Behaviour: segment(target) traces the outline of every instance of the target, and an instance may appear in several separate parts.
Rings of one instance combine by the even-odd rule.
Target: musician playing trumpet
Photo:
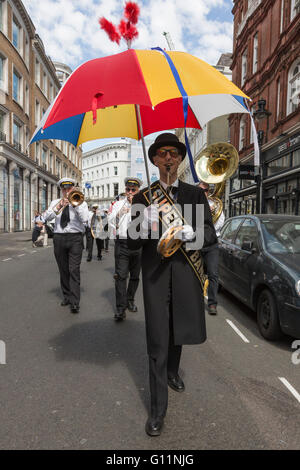
[[[61,305],[63,306],[70,305],[71,313],[78,313],[80,300],[80,266],[83,248],[83,234],[85,231],[85,226],[88,220],[88,207],[85,201],[81,201],[71,204],[68,197],[75,188],[75,180],[68,177],[64,177],[58,181],[58,186],[61,190],[62,198],[53,200],[48,208],[43,215],[45,221],[50,221],[55,219],[53,243],[54,247],[54,253],[60,274],[60,281],[63,298]]]
[[[130,213],[133,196],[139,192],[142,181],[138,178],[132,177],[128,177],[124,179],[125,185],[125,199],[119,200],[113,205],[112,210],[108,217],[108,221],[112,231],[115,235],[115,283],[116,305],[116,312],[114,316],[114,321],[123,321],[126,317],[126,309],[133,312],[137,312],[137,308],[134,302],[135,295],[139,282],[139,277],[141,265],[141,249],[129,250],[127,243],[127,229],[131,218]],[[127,288],[127,280],[128,274],[130,275]]]

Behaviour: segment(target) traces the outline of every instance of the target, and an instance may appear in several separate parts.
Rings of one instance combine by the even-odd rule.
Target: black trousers
[[[62,291],[64,298],[69,300],[71,304],[79,304],[80,300],[80,265],[82,257],[83,245],[83,237],[82,233],[77,233],[57,234],[55,233],[53,238],[54,248],[54,253],[60,273],[60,282]]]
[[[176,376],[178,373],[182,349],[182,345],[174,345],[173,324],[173,319],[172,304],[171,300],[172,296],[172,292],[171,279],[170,281],[168,296],[167,302],[165,306],[161,306],[162,310],[164,307],[166,312],[162,312],[162,319],[161,330],[163,334],[161,337],[158,354],[154,357],[149,356],[149,377],[150,385],[151,407],[151,417],[155,418],[160,417],[164,417],[166,413],[168,404],[168,376]]]
[[[138,287],[141,264],[141,250],[129,250],[127,246],[127,241],[124,239],[115,239],[115,282],[116,304],[117,310],[121,309],[125,310],[127,307],[128,300],[134,300],[135,294]],[[127,278],[129,274],[129,278],[128,287],[127,286]]]
[[[216,246],[206,251],[201,251],[203,259],[207,274],[209,282],[208,291],[208,306],[213,305],[217,305],[218,281],[218,271],[219,253],[219,249],[217,244]]]
[[[92,258],[93,247],[94,241],[94,237],[92,236],[91,229],[87,227],[86,230],[87,249],[88,253],[88,258]],[[102,250],[104,247],[104,240],[97,238],[96,237],[97,255],[97,256],[101,258],[102,256]]]
[[[36,242],[37,239],[40,235],[40,233],[42,229],[42,227],[36,226],[33,228],[32,237],[32,241],[33,243]]]

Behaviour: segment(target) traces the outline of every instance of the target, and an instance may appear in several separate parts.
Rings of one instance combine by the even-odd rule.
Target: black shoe
[[[136,305],[135,305],[133,300],[128,300],[128,304],[127,307],[129,311],[133,312],[137,312],[138,309],[137,309]]]
[[[66,306],[70,304],[70,301],[67,299],[65,299],[61,302],[61,306]]]
[[[171,388],[177,392],[182,392],[185,390],[185,386],[183,381],[182,380],[179,375],[175,375],[177,376],[168,376],[168,384]]]
[[[98,255],[97,258],[97,260],[101,260],[102,258],[103,257]]]
[[[217,315],[217,305],[209,305],[208,308],[208,313],[211,315]]]
[[[155,418],[149,417],[146,423],[145,428],[146,433],[150,436],[159,436],[161,433],[164,423],[164,419],[163,417],[159,417]]]
[[[71,313],[75,314],[79,313],[79,305],[77,304],[71,304],[70,307]]]
[[[92,257],[88,257],[86,261],[89,262],[92,260]]]
[[[114,320],[117,321],[121,321],[125,319],[126,318],[126,314],[125,310],[121,309],[120,308],[114,316]]]

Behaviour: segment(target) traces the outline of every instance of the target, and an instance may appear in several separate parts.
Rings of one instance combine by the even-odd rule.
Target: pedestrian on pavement
[[[149,370],[151,405],[145,430],[149,436],[160,436],[167,410],[168,398],[168,385],[177,392],[184,392],[185,386],[179,374],[179,366],[183,344],[202,344],[206,339],[205,311],[204,306],[203,293],[200,288],[201,256],[199,250],[188,251],[184,243],[172,256],[164,258],[157,252],[158,239],[164,232],[167,218],[164,214],[173,209],[175,202],[183,210],[185,204],[189,204],[192,211],[191,226],[182,221],[182,242],[194,240],[196,228],[204,230],[204,246],[215,244],[217,240],[208,203],[203,190],[178,180],[177,171],[186,154],[186,146],[180,142],[175,134],[163,133],[158,136],[148,151],[149,160],[159,169],[159,180],[151,184],[152,198],[162,197],[158,212],[157,203],[150,204],[147,187],[133,197],[133,205],[140,204],[146,206],[140,213],[142,220],[138,239],[130,236],[130,231],[134,224],[134,212],[132,216],[132,223],[128,233],[128,247],[134,249],[142,248],[142,272],[146,327],[147,350],[149,358]],[[204,222],[198,227],[196,221],[196,205],[204,211]],[[150,230],[155,224],[159,232],[157,239],[151,238]]]
[[[82,257],[83,243],[83,235],[88,219],[88,207],[85,201],[76,207],[71,206],[67,197],[75,185],[75,180],[68,177],[63,177],[58,183],[62,193],[62,199],[56,199],[51,202],[49,208],[42,214],[46,222],[55,219],[53,242],[54,246],[54,253],[58,266],[60,274],[60,281],[63,297],[62,306],[70,305],[71,313],[79,313],[80,293],[80,266]]]
[[[218,275],[219,250],[218,242],[213,245],[206,247],[201,250],[209,282],[208,289],[208,296],[207,300],[208,308],[208,313],[211,315],[217,315],[217,311]],[[219,237],[221,228],[224,224],[225,218],[223,210],[218,219],[214,225],[217,237]],[[205,182],[200,182],[198,186],[202,188],[208,200],[211,209],[213,205],[213,201],[209,197],[209,184]]]
[[[123,321],[126,317],[126,309],[132,312],[137,312],[137,307],[135,304],[135,295],[138,287],[141,264],[141,250],[137,249],[129,250],[127,243],[127,231],[130,220],[130,210],[133,196],[139,192],[142,181],[138,178],[132,177],[128,177],[124,179],[125,185],[125,191],[126,197],[117,201],[113,204],[111,212],[108,217],[108,220],[111,230],[115,235],[115,276],[116,312],[113,318],[117,321]],[[129,281],[127,287],[127,278],[129,274]]]
[[[32,235],[32,245],[33,247],[37,247],[38,246],[36,242],[37,242],[38,238],[41,234],[43,227],[45,221],[40,212],[36,210],[34,213],[34,219],[33,217],[32,222],[34,225]]]
[[[109,251],[109,241],[110,237],[108,219],[108,211],[109,210],[105,209],[103,211],[104,216],[103,219],[104,230],[106,237],[105,235],[104,242],[104,248],[106,253],[110,252]]]
[[[98,216],[97,212],[98,210],[98,204],[93,204],[92,206],[92,210],[89,210],[89,215],[88,222],[86,228],[86,233],[87,247],[88,253],[87,260],[89,263],[92,259],[93,246],[94,242],[94,237],[95,237],[97,249],[97,259],[100,260],[102,259],[102,250],[104,246],[104,242],[102,238],[99,237],[100,233],[92,233],[92,228],[91,224],[95,221],[95,218],[99,219],[100,215]],[[102,223],[101,219],[99,223]]]

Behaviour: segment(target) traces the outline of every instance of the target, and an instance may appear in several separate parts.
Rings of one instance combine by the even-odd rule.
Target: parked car
[[[219,284],[257,313],[257,321],[259,330],[263,337],[269,340],[276,340],[284,333],[300,339],[300,217],[296,216],[263,214],[263,215],[250,215],[236,216],[227,220],[222,228],[219,240]]]

